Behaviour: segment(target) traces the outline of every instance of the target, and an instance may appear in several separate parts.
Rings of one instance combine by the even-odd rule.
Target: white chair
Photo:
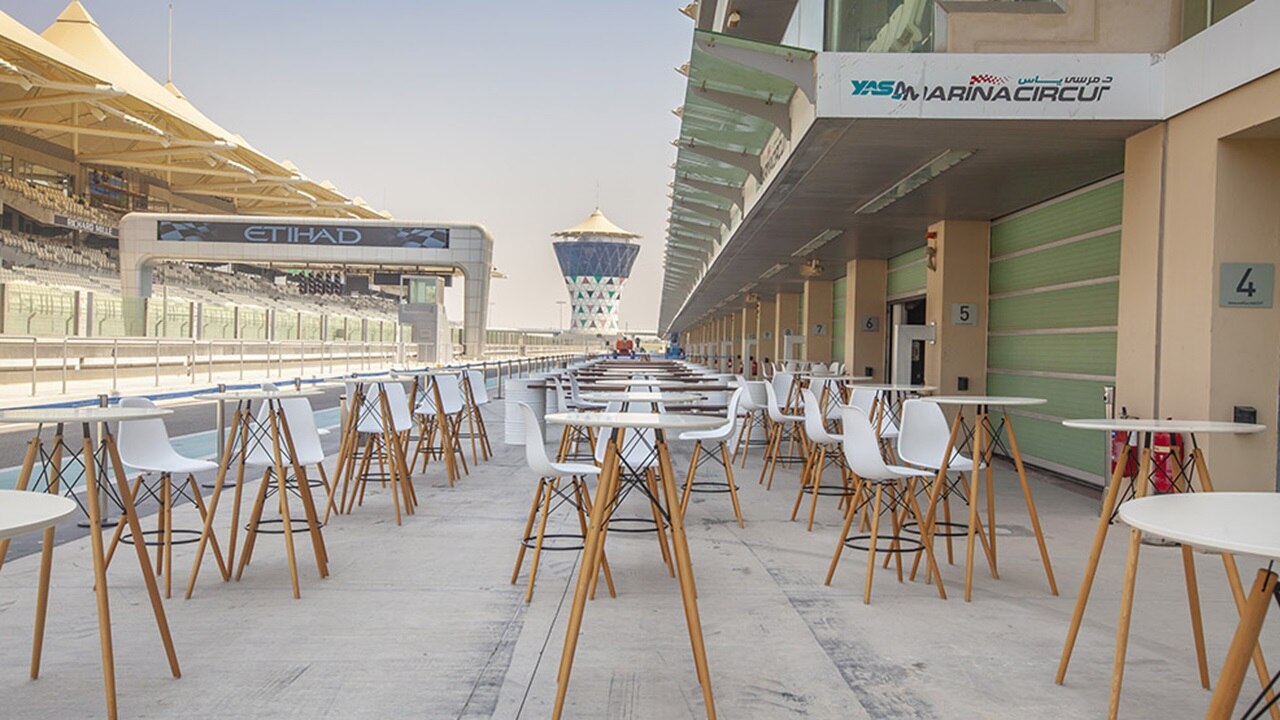
[[[753,446],[766,446],[768,441],[767,403],[766,381],[748,381],[739,374],[737,382],[747,390],[741,399],[740,410],[742,421],[739,426],[739,431],[734,453],[734,461],[741,455],[740,467],[745,467],[748,449]],[[757,428],[761,431],[760,439],[753,441],[752,436]]]
[[[832,495],[842,497],[841,503],[854,493],[840,452],[841,438],[828,432],[821,402],[811,389],[801,390],[804,408],[803,425],[808,444],[808,452],[800,477],[800,483],[791,518],[795,520],[805,494],[813,495],[807,527],[808,532],[812,530],[818,497],[822,495]],[[822,476],[827,465],[834,465],[841,476],[841,485],[822,485]]]
[[[457,469],[460,464],[463,474],[470,474],[461,441],[462,425],[467,416],[467,404],[464,394],[461,376],[453,374],[434,374],[429,376],[421,376],[418,387],[419,398],[413,414],[417,418],[419,435],[410,469],[415,468],[420,457],[425,472],[430,459],[439,458],[445,461],[448,480],[451,488],[459,476]]]
[[[353,405],[356,417],[346,420],[355,423],[355,435],[341,485],[341,500],[335,504],[331,494],[330,509],[349,513],[362,504],[370,476],[371,463],[376,459],[380,470],[378,478],[390,481],[393,504],[397,524],[401,524],[401,497],[406,512],[412,515],[417,504],[412,477],[412,464],[406,461],[408,437],[414,425],[407,394],[399,381],[363,383],[346,381],[346,392]],[[338,482],[334,478],[335,493]]]
[[[173,545],[195,542],[202,530],[173,528],[172,511],[175,501],[186,499],[195,505],[203,522],[206,516],[204,498],[193,474],[218,469],[219,465],[214,462],[186,457],[175,450],[170,440],[164,419],[156,418],[121,421],[117,429],[116,442],[121,461],[127,466],[140,472],[131,489],[136,503],[141,501],[140,493],[157,501],[160,505],[157,521],[156,540],[150,543],[144,538],[124,537],[125,521],[118,522],[105,557],[108,564],[121,540],[130,543],[140,542],[157,546],[156,574],[165,576],[165,597],[171,597],[173,569],[172,555]],[[156,408],[150,399],[133,397],[121,399],[119,406],[125,408]],[[228,571],[215,536],[210,539],[214,556],[225,578]],[[155,474],[155,481],[148,481],[144,475]],[[174,481],[174,475],[185,476],[185,480]],[[189,537],[174,541],[174,534]]]
[[[587,532],[587,516],[591,511],[590,493],[586,483],[586,477],[598,476],[600,468],[594,464],[552,462],[547,455],[539,420],[528,404],[521,402],[519,406],[525,422],[525,449],[526,461],[530,469],[540,477],[521,541],[510,584],[517,582],[527,548],[533,550],[528,585],[525,597],[526,603],[532,600],[541,551],[578,550],[584,545]],[[547,533],[548,518],[553,511],[566,503],[576,510],[580,533]],[[611,596],[617,597],[606,558],[602,558],[602,569]],[[569,541],[568,546],[546,546],[544,541],[548,539]],[[562,477],[571,478],[571,489],[562,489],[559,484]],[[536,518],[538,522],[537,532],[533,530]]]
[[[685,431],[678,436],[679,441],[695,441],[687,476],[681,499],[682,514],[686,510],[693,492],[729,492],[735,515],[740,528],[744,527],[736,486],[732,471],[732,464],[726,444],[733,436],[738,422],[738,409],[746,392],[746,388],[737,388],[728,400],[725,424],[708,430]],[[726,485],[722,485],[719,481],[696,482],[695,478],[697,469],[710,458],[723,467]],[[716,450],[703,453],[703,444],[716,444]]]
[[[569,425],[564,425],[556,457],[562,460],[592,460],[596,434],[594,428]],[[570,380],[552,376],[550,380],[561,412],[577,411],[581,412],[603,410],[607,407],[605,403],[582,403],[573,399]]]
[[[828,368],[828,372],[833,375],[838,375],[841,371],[841,363],[838,361],[834,361],[830,363]]]
[[[802,426],[803,416],[784,412],[780,406],[776,387],[780,384],[789,389],[791,375],[785,373],[776,374],[773,381],[765,384],[767,400],[767,415],[769,422],[769,442],[766,447],[760,481],[764,483],[767,475],[767,489],[771,489],[773,477],[778,463],[803,462],[807,456],[807,448]],[[784,438],[787,442],[787,447],[784,452],[783,445]],[[792,454],[797,452],[796,444],[799,444],[799,454]]]
[[[861,412],[871,421],[886,457],[893,458],[893,445],[899,436],[899,430],[887,409],[887,399],[881,399],[877,391],[863,388],[859,388],[855,386],[850,395],[850,405],[856,408]]]
[[[465,436],[470,442],[473,462],[478,462],[481,457],[486,461],[492,458],[492,450],[481,408],[490,403],[484,376],[481,370],[469,369],[464,371],[461,384],[465,400],[467,429]],[[477,444],[479,448],[479,458],[477,454]]]
[[[915,484],[921,473],[918,469],[886,464],[881,454],[879,440],[869,419],[858,408],[848,407],[843,410],[842,447],[846,463],[856,479],[854,500],[847,505],[844,524],[824,583],[829,586],[845,546],[869,552],[864,591],[864,603],[870,603],[878,541],[888,541],[888,546],[883,552],[891,553],[896,561],[899,582],[903,579],[901,555],[907,552],[915,554],[923,551],[927,559],[927,573],[933,576],[940,598],[946,599],[943,582],[933,554],[931,539],[925,532],[918,539],[902,535],[902,523],[909,518],[923,528],[920,511],[915,498]],[[870,534],[850,535],[851,526],[865,506],[870,516]],[[888,513],[892,527],[891,534],[880,535],[881,516]]]
[[[951,437],[951,430],[941,407],[936,403],[911,398],[902,404],[902,426],[898,441],[898,456],[905,464],[931,471],[935,476],[928,493],[928,501],[924,515],[929,521],[929,534],[934,537],[941,536],[946,539],[948,565],[954,562],[952,538],[967,536],[967,523],[952,523],[949,498],[954,494],[968,505],[967,490],[964,481],[964,474],[973,470],[975,462],[955,449],[959,439]],[[990,559],[987,535],[982,530],[980,517],[976,533]],[[949,445],[952,448],[947,464],[949,477],[938,477]],[[941,522],[936,518],[940,499],[943,516]]]

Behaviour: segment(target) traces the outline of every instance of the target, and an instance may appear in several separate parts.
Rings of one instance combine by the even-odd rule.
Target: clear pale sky
[[[555,301],[568,299],[550,244],[550,233],[577,224],[598,203],[616,224],[643,235],[641,252],[624,293],[621,320],[634,331],[655,329],[661,282],[661,257],[678,119],[669,112],[683,101],[684,81],[672,69],[688,60],[693,24],[676,10],[681,0],[453,0],[175,0],[174,81],[202,112],[272,157],[291,160],[315,180],[331,179],[342,191],[405,219],[482,222],[495,237],[495,265],[510,277],[492,282],[490,326],[556,328],[560,310]],[[138,64],[163,83],[166,64],[167,0],[82,0],[107,35]],[[7,0],[2,9],[38,33],[44,30],[65,6],[65,0]],[[447,301],[451,318],[461,320],[461,295],[453,291]]]

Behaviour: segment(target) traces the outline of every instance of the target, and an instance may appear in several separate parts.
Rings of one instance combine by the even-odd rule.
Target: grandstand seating
[[[120,215],[103,209],[90,206],[76,198],[70,197],[63,191],[41,184],[22,179],[6,173],[0,173],[0,186],[4,189],[18,194],[33,202],[49,208],[58,213],[69,216],[88,220],[113,227],[119,225]]]

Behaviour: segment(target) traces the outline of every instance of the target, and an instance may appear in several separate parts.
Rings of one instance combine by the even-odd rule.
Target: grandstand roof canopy
[[[642,237],[640,235],[620,228],[605,217],[597,206],[586,219],[574,227],[554,233],[554,237],[610,237],[630,239]]]
[[[0,127],[9,127],[71,149],[79,162],[114,168],[131,169],[166,179],[174,193],[230,199],[240,212],[363,218],[389,217],[367,205],[362,199],[346,197],[327,181],[316,182],[303,175],[292,163],[272,159],[249,145],[243,138],[222,128],[190,103],[172,83],[160,84],[128,58],[102,31],[79,0],[72,0],[51,26],[39,36],[0,11]]]

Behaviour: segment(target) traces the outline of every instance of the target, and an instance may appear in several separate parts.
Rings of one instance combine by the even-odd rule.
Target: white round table
[[[587,598],[598,577],[610,512],[615,503],[621,483],[620,454],[627,430],[653,430],[662,492],[654,494],[653,501],[662,503],[671,527],[675,572],[679,582],[697,677],[702,688],[704,704],[709,719],[715,717],[714,703],[697,602],[697,593],[681,509],[666,439],[666,432],[709,429],[724,424],[724,418],[672,413],[648,413],[573,412],[549,414],[545,420],[550,424],[607,428],[611,431],[597,487],[567,626],[564,647],[558,675],[558,690],[552,717],[560,717],[570,676]]]
[[[73,501],[64,497],[42,493],[13,490],[0,490],[0,539],[7,539],[26,533],[44,529],[55,525],[75,512],[77,507]]]
[[[1259,635],[1272,600],[1280,601],[1274,564],[1280,557],[1280,493],[1181,493],[1139,498],[1120,506],[1119,519],[1134,529],[1205,550],[1223,553],[1226,558],[1233,552],[1261,557],[1269,561],[1268,566],[1259,570],[1255,582],[1241,610],[1241,616],[1206,717],[1227,719],[1233,716],[1247,668],[1257,649]],[[1263,713],[1253,713],[1266,702],[1261,694],[1244,714],[1246,718],[1262,717]],[[1264,672],[1259,678],[1265,688],[1269,682]]]
[[[974,462],[967,498],[969,505],[968,545],[966,549],[966,576],[965,601],[971,600],[975,533],[979,525],[978,498],[980,472],[986,471],[986,538],[983,545],[993,578],[998,578],[996,534],[995,499],[993,490],[992,461],[1003,430],[1008,440],[1008,454],[1014,465],[1021,487],[1051,594],[1057,595],[1058,591],[1045,541],[1008,409],[1012,407],[1027,407],[1045,404],[1048,400],[1031,397],[971,395],[923,396],[922,401],[955,408],[955,416],[943,460],[948,461],[963,444],[966,412],[971,407],[973,414],[972,434],[969,446]],[[935,483],[925,521],[932,523],[938,493],[941,488]],[[946,462],[937,477],[946,477]],[[999,423],[993,422],[993,415],[998,417]]]
[[[1197,480],[1202,492],[1213,493],[1213,485],[1204,454],[1195,437],[1204,434],[1256,434],[1266,429],[1262,425],[1203,420],[1117,419],[1095,418],[1066,420],[1061,423],[1070,428],[1129,434],[1129,442],[1123,442],[1105,493],[1091,548],[1056,675],[1056,682],[1063,683],[1088,602],[1110,523],[1118,509],[1121,517],[1130,504],[1146,496],[1156,482],[1150,478],[1157,434],[1190,437],[1189,457],[1178,459],[1173,443],[1160,450],[1169,460],[1160,470],[1164,487],[1155,487],[1158,492],[1186,493],[1194,490],[1193,482]],[[1112,678],[1111,710],[1118,712],[1139,556],[1141,549],[1141,531],[1130,531]],[[1199,602],[1194,557],[1188,545],[1181,550],[1200,680],[1203,687],[1210,688],[1208,665]],[[1240,596],[1243,590],[1237,566],[1233,557],[1228,553],[1222,556],[1227,580],[1234,594]],[[1130,461],[1135,447],[1141,456],[1135,467]],[[1127,471],[1133,467],[1133,478]]]
[[[642,392],[585,392],[581,394],[582,399],[592,402],[617,402],[627,404],[634,402],[663,403],[692,403],[703,399],[704,395],[696,393],[682,392]]]

